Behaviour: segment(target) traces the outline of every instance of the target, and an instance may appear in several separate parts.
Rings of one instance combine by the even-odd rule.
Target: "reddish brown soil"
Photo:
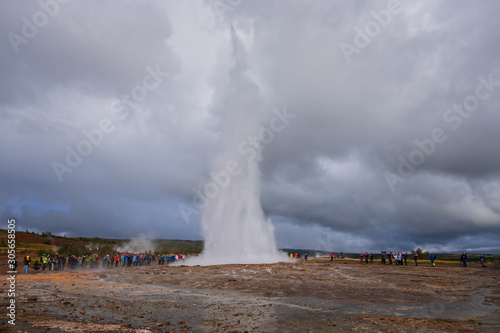
[[[43,244],[47,241],[50,241],[50,245],[57,245],[55,246],[67,245],[75,242],[75,239],[68,238],[57,236],[43,236],[31,234],[21,233],[19,231],[16,235],[16,242],[19,242],[33,244]],[[8,243],[8,236],[3,234],[0,238],[0,242]]]

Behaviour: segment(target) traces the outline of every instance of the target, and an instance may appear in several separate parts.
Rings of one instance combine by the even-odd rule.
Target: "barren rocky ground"
[[[17,296],[16,302],[17,317],[15,329],[24,332],[296,332],[374,331],[379,332],[500,332],[500,270],[499,266],[462,268],[454,266],[393,266],[377,264],[361,264],[351,261],[318,261],[254,265],[227,265],[202,267],[172,266],[153,266],[39,273],[17,276],[16,288]],[[2,308],[7,305],[5,278],[2,293]],[[5,314],[0,320],[0,327],[10,329]]]

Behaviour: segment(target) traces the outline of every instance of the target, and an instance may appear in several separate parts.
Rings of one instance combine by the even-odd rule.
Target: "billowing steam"
[[[120,253],[124,252],[127,253],[144,253],[153,252],[155,251],[155,247],[152,241],[144,238],[135,238],[128,242],[127,242],[116,248],[116,251]]]

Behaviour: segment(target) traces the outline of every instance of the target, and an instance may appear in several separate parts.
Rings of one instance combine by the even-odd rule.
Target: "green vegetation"
[[[54,247],[49,245],[43,244],[37,244],[22,242],[16,242],[16,253],[21,254],[23,254],[34,255],[35,253],[40,256],[44,253],[53,253],[54,251]],[[0,253],[7,254],[7,247],[1,247]]]
[[[417,253],[419,260],[422,259],[428,259],[430,254],[428,251],[424,251],[423,249],[419,248],[415,249],[417,250],[412,250],[411,253],[413,258],[413,254]],[[413,259],[412,257],[411,259]]]
[[[55,256],[58,254],[52,249],[47,250],[41,249],[36,252],[37,254],[37,256],[41,257],[41,256],[45,254],[45,255],[50,256]]]
[[[443,254],[437,253],[437,258],[436,262],[444,264],[459,264],[460,260],[461,253],[455,254]],[[420,249],[413,250],[412,254],[416,252],[419,256],[419,263],[430,263],[429,259],[429,252],[424,250]],[[480,258],[479,254],[475,254],[467,253],[467,263],[480,263]],[[496,254],[495,255],[489,254],[484,255],[486,262],[500,262],[500,255]],[[414,260],[413,258],[409,258],[410,259]]]
[[[85,247],[85,245],[81,243],[72,243],[72,244],[60,246],[57,252],[59,254],[67,256],[72,255],[80,256],[81,255],[90,255],[91,251]]]
[[[175,240],[161,240],[155,240],[153,244],[154,244],[157,253],[180,253],[189,255],[192,254],[196,254],[200,253],[203,249],[203,241]]]

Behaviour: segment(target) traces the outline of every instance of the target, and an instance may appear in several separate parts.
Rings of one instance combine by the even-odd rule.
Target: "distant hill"
[[[17,254],[27,254],[38,255],[45,253],[75,254],[75,255],[95,253],[100,254],[108,254],[115,253],[118,249],[130,247],[130,245],[139,242],[147,243],[147,246],[143,246],[144,252],[173,253],[193,254],[202,252],[203,247],[203,241],[159,239],[153,240],[144,240],[114,239],[95,237],[91,238],[81,237],[71,237],[57,236],[53,235],[49,232],[40,233],[21,231],[16,231],[16,249]],[[7,254],[8,237],[8,233],[6,229],[0,229],[0,254]]]
[[[53,245],[58,246],[66,244],[70,244],[79,240],[69,237],[55,236],[49,233],[47,234],[45,233],[39,234],[32,232],[28,232],[16,231],[16,242],[21,243],[40,244]],[[7,243],[8,233],[6,229],[0,229],[0,244]]]

